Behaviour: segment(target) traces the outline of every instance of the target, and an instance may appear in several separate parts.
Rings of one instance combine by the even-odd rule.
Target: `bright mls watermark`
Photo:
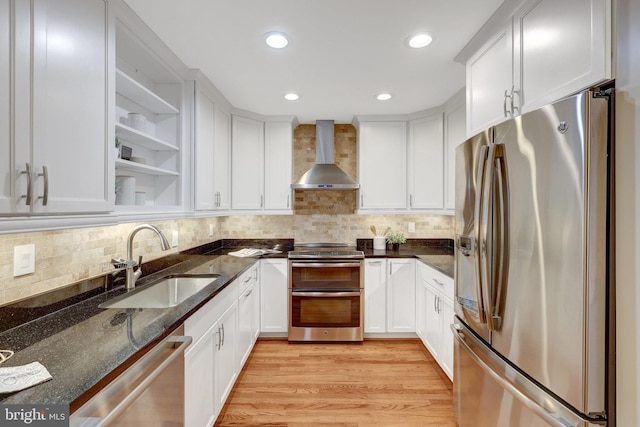
[[[4,427],[17,426],[57,427],[69,427],[69,409],[68,405],[55,404],[49,405],[32,405],[10,404],[0,405],[0,425]]]

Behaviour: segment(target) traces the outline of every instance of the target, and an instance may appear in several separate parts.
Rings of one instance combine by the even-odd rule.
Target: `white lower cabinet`
[[[288,331],[288,266],[287,259],[262,259],[261,264],[260,321],[260,333],[273,336],[286,336]]]
[[[219,414],[232,388],[239,373],[237,366],[237,345],[239,340],[238,325],[238,304],[236,300],[227,310],[214,326],[217,339],[214,351],[214,383],[216,416]]]
[[[408,332],[415,332],[415,259],[388,259],[388,266],[387,297],[387,332],[392,333],[397,332],[401,333]]]
[[[213,367],[215,338],[214,325],[205,334],[201,340],[191,345],[185,353],[185,426],[196,426],[203,427],[212,425],[215,417],[215,408]]]
[[[364,291],[365,295],[364,312],[365,317],[364,324],[364,333],[382,333],[386,332],[386,273],[387,259],[367,259],[365,262],[365,278]]]
[[[450,327],[454,320],[453,299],[453,279],[429,267],[422,263],[418,263],[416,287],[416,303],[417,319],[416,331],[426,347],[447,375],[452,379],[453,375],[453,337]]]
[[[415,259],[394,259],[371,259],[365,260],[365,283],[364,287],[365,297],[365,333],[414,333],[416,328],[415,315]]]
[[[240,284],[240,295],[238,301],[239,322],[238,325],[238,346],[237,368],[238,372],[241,370],[251,351],[259,333],[259,319],[260,315],[259,298],[258,273],[260,263],[255,263],[250,270],[245,273],[239,278]]]
[[[185,353],[185,426],[203,427],[212,425],[222,408],[259,334],[259,300],[260,283],[259,278],[259,263],[255,263],[239,277],[184,322],[185,334],[192,337],[193,343]]]

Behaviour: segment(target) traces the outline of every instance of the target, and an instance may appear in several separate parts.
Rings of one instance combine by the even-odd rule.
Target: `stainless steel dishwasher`
[[[160,426],[182,426],[184,422],[184,352],[191,342],[191,337],[183,336],[184,328],[182,326],[175,331],[117,377],[70,416],[70,426],[75,427],[118,426],[133,426],[137,427],[149,425]]]

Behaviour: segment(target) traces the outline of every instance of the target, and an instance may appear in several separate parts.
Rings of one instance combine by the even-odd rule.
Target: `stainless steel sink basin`
[[[175,306],[184,301],[218,279],[220,274],[207,274],[205,275],[171,275],[164,278],[155,283],[119,296],[99,305],[100,308],[167,308]]]

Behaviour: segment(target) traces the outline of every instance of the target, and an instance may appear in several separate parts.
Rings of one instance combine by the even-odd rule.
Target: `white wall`
[[[617,350],[617,426],[640,426],[640,373],[639,369],[640,357],[640,292],[638,288],[640,281],[640,196],[640,111],[640,54],[638,50],[640,43],[640,2],[636,0],[618,0],[616,4],[617,38],[617,77],[616,84],[617,92],[616,115],[616,232]]]

